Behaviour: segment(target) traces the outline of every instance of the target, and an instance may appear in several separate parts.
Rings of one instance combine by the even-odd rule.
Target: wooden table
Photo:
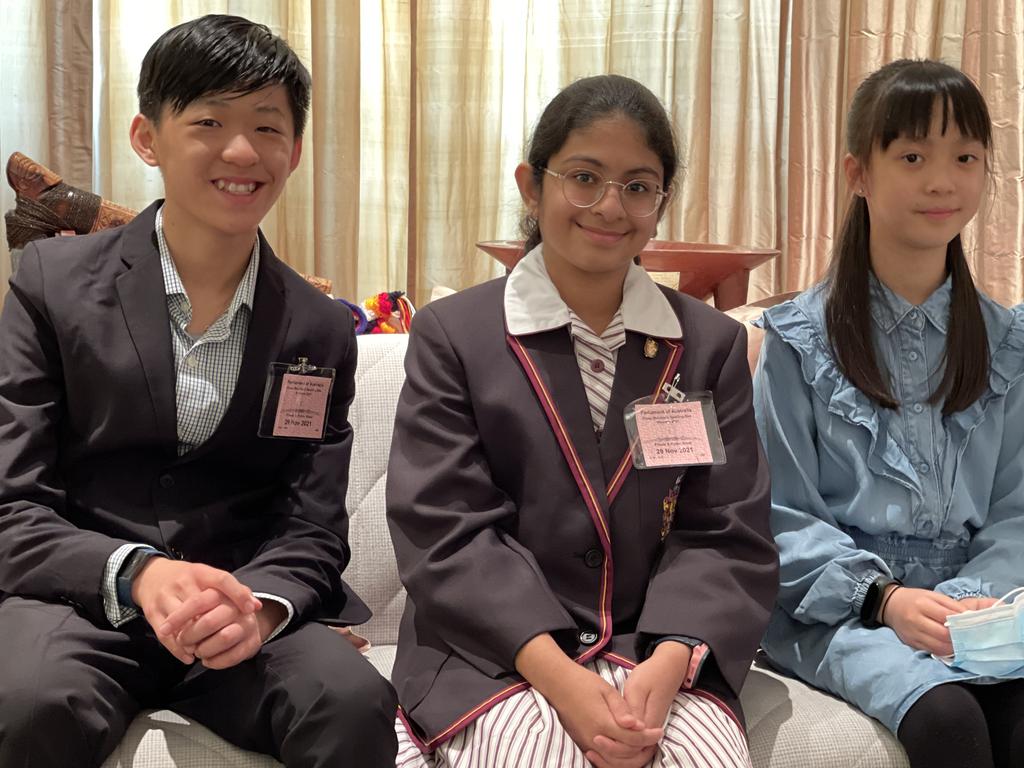
[[[649,272],[678,273],[677,289],[703,300],[713,295],[716,308],[723,311],[746,304],[750,270],[778,256],[779,250],[717,244],[676,242],[652,240],[640,254],[640,263]],[[475,245],[511,270],[522,256],[522,241],[484,241]]]

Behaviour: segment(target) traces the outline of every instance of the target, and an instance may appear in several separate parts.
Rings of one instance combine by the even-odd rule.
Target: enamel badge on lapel
[[[645,358],[651,359],[657,356],[658,350],[658,344],[652,337],[648,337],[645,342],[643,351]]]

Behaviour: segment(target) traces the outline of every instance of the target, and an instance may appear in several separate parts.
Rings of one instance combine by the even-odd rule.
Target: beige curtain
[[[0,29],[0,157],[20,150],[117,202],[140,208],[162,193],[159,173],[141,164],[127,144],[127,127],[136,109],[135,88],[141,57],[159,34],[175,23],[209,12],[237,13],[263,22],[288,39],[313,72],[314,96],[303,160],[264,227],[274,247],[293,267],[332,278],[338,295],[359,300],[379,290],[405,288],[421,303],[436,284],[463,288],[500,273],[498,266],[473,246],[477,240],[516,238],[521,208],[512,173],[541,109],[561,87],[579,77],[613,70],[642,80],[666,103],[676,126],[685,165],[678,196],[660,229],[659,238],[781,248],[783,256],[753,273],[749,298],[806,287],[821,277],[848,197],[838,172],[843,151],[843,119],[852,91],[867,72],[898,56],[933,56],[962,67],[980,83],[997,124],[991,193],[967,240],[980,287],[1007,304],[1022,300],[1024,213],[1019,181],[1024,171],[1024,23],[1020,3],[1009,0],[652,0],[642,3],[609,0],[252,0],[241,1],[7,0]],[[5,291],[10,260],[0,244],[0,297]],[[0,209],[14,205],[9,187],[0,183]]]
[[[1024,145],[1021,132],[1024,119],[1024,11],[1020,3],[1007,0],[946,0],[941,2],[848,0],[842,3],[792,1],[787,106],[784,127],[787,137],[783,191],[785,207],[783,253],[770,282],[756,282],[758,288],[770,291],[803,289],[822,276],[849,197],[839,169],[845,146],[843,119],[855,88],[865,76],[887,62],[899,58],[935,57],[964,70],[977,82],[985,96],[993,119],[995,149],[990,190],[976,219],[968,229],[964,243],[980,288],[1006,305],[1024,300],[1024,209],[1020,181],[1024,167]]]

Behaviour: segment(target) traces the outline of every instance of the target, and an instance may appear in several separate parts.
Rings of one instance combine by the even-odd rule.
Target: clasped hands
[[[555,710],[565,730],[584,753],[588,761],[598,768],[641,768],[652,761],[664,732],[663,727],[670,708],[684,679],[692,651],[689,646],[672,641],[659,644],[651,656],[631,671],[621,692],[594,672],[574,662],[555,647],[546,654],[547,658],[541,665],[527,663],[522,671],[534,673],[541,685],[535,685]],[[549,636],[538,636],[534,641],[555,645]]]
[[[132,596],[163,646],[182,663],[191,664],[198,658],[208,669],[226,669],[254,656],[266,638],[287,616],[287,609],[275,601],[262,602],[229,572],[202,564],[153,556],[132,582]]]

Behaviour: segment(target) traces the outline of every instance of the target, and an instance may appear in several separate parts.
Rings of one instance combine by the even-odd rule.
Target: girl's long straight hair
[[[953,119],[962,135],[978,141],[988,150],[991,146],[991,121],[982,94],[963,72],[940,62],[901,60],[886,65],[868,77],[856,91],[847,120],[847,150],[866,168],[873,148],[884,150],[898,137],[920,139],[928,136],[934,108],[942,108],[942,132]],[[825,315],[829,343],[842,373],[862,392],[883,408],[898,408],[886,374],[879,365],[872,341],[870,306],[870,217],[865,199],[855,195],[847,211],[841,234],[830,265]],[[947,245],[946,262],[952,285],[943,375],[929,402],[942,403],[943,416],[965,409],[980,397],[987,385],[990,364],[987,336],[979,300],[959,234]]]

